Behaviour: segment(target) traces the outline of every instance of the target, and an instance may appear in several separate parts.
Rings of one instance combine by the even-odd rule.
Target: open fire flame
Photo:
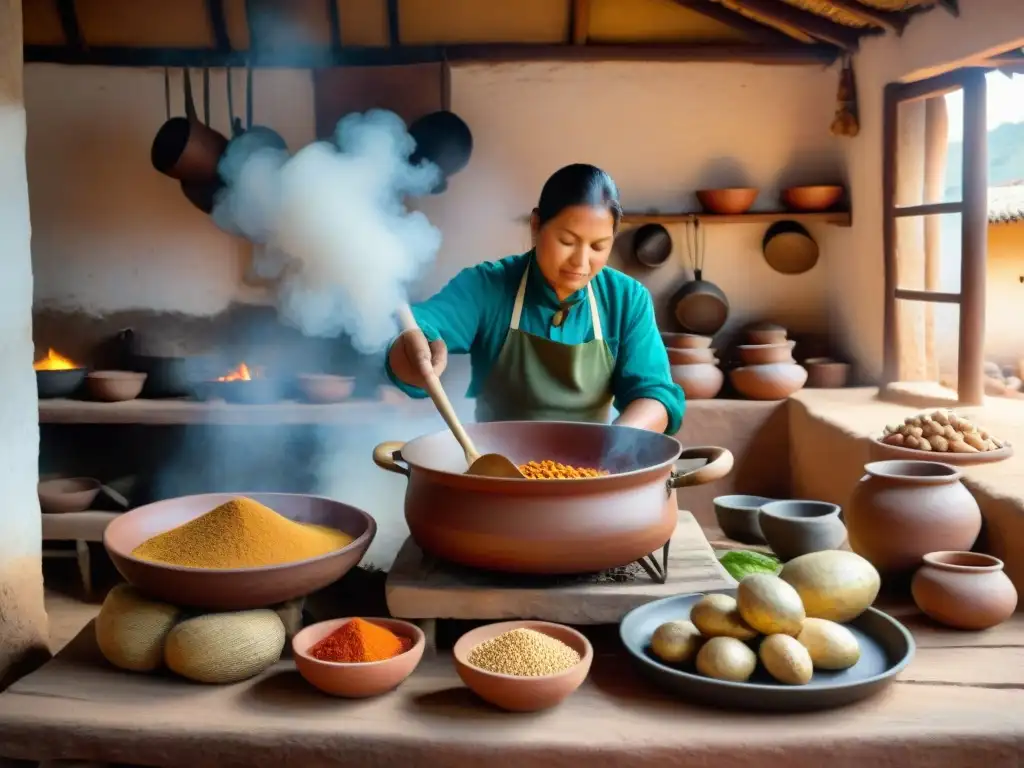
[[[39,371],[73,370],[82,367],[69,359],[61,355],[51,348],[49,348],[46,357],[33,363],[34,370]]]
[[[248,366],[243,361],[238,367],[224,376],[218,378],[215,380],[221,382],[236,381],[249,381],[253,379]]]

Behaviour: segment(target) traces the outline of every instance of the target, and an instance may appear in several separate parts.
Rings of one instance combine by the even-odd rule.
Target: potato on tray
[[[862,652],[856,635],[842,623],[855,619],[872,605],[881,582],[877,572],[867,560],[848,551],[825,551],[796,558],[783,566],[781,574],[754,573],[741,579],[735,597],[721,593],[706,594],[690,609],[690,615],[660,625],[653,634],[649,653],[666,665],[689,667],[706,677],[740,683],[749,681],[760,665],[770,678],[784,686],[808,685],[816,670],[835,672],[850,668],[859,662]]]
[[[907,417],[903,424],[895,424],[886,426],[880,441],[884,444],[911,449],[944,453],[978,453],[998,450],[1005,447],[1005,443],[988,432],[950,410],[937,410],[931,413]]]

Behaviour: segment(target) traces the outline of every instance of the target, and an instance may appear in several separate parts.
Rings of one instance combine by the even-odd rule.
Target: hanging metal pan
[[[214,208],[217,194],[224,186],[224,182],[218,174],[211,179],[202,181],[182,180],[180,184],[183,193],[190,202],[203,213],[210,214]],[[210,123],[210,75],[208,67],[203,69],[203,125],[208,127]]]
[[[702,335],[713,336],[726,324],[730,310],[729,302],[724,292],[715,284],[703,279],[703,271],[705,248],[705,229],[696,218],[686,224],[686,244],[688,254],[694,274],[694,279],[686,283],[677,291],[672,300],[673,313],[682,329],[687,332]]]
[[[154,138],[151,148],[151,161],[154,168],[169,177],[184,181],[197,182],[207,182],[216,178],[218,162],[228,142],[226,137],[199,121],[193,99],[189,69],[183,71],[186,116],[168,117]],[[165,69],[165,95],[169,87],[169,75]],[[169,98],[165,98],[166,106],[169,114]]]
[[[793,275],[805,273],[815,266],[819,258],[819,247],[806,229],[796,221],[787,220],[778,222],[769,227],[763,239],[762,248],[765,260],[772,269],[782,274]]]
[[[409,162],[414,165],[426,160],[437,166],[441,172],[441,177],[431,193],[436,195],[446,190],[448,178],[462,170],[469,162],[473,149],[473,137],[469,127],[461,118],[450,110],[450,70],[446,60],[441,67],[441,110],[427,114],[413,122],[408,132],[417,143]]]
[[[636,261],[645,266],[652,268],[660,266],[666,262],[671,255],[673,246],[671,237],[667,229],[663,225],[656,223],[649,223],[641,226],[635,230],[633,237],[633,254]]]

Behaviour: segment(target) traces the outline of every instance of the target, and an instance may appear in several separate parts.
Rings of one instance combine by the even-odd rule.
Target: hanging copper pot
[[[165,96],[167,119],[154,138],[151,149],[151,163],[156,170],[172,178],[192,182],[207,182],[216,178],[219,160],[228,142],[227,138],[198,119],[193,98],[189,71],[186,67],[183,71],[185,106],[186,116],[170,117],[169,92],[169,73],[165,68]]]

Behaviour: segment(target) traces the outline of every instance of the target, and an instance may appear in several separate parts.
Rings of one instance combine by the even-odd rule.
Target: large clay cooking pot
[[[574,466],[608,470],[604,477],[569,480],[540,480],[493,478],[466,475],[465,453],[448,430],[404,443],[382,443],[374,449],[374,462],[382,468],[409,477],[404,512],[413,538],[423,550],[435,556],[467,566],[514,573],[561,574],[593,572],[630,563],[663,547],[678,524],[674,489],[710,482],[727,475],[734,462],[730,451],[716,447],[684,448],[674,438],[640,429],[610,425],[560,422],[491,422],[465,426],[480,453],[498,452],[518,463],[549,459]],[[707,460],[699,469],[677,474],[673,468],[678,458]]]
[[[893,576],[905,575],[920,566],[924,555],[936,551],[969,551],[981,531],[982,519],[979,507],[973,496],[961,482],[962,471],[954,466],[930,461],[879,461],[865,465],[866,474],[855,487],[844,513],[851,549],[869,560],[881,573]]]

